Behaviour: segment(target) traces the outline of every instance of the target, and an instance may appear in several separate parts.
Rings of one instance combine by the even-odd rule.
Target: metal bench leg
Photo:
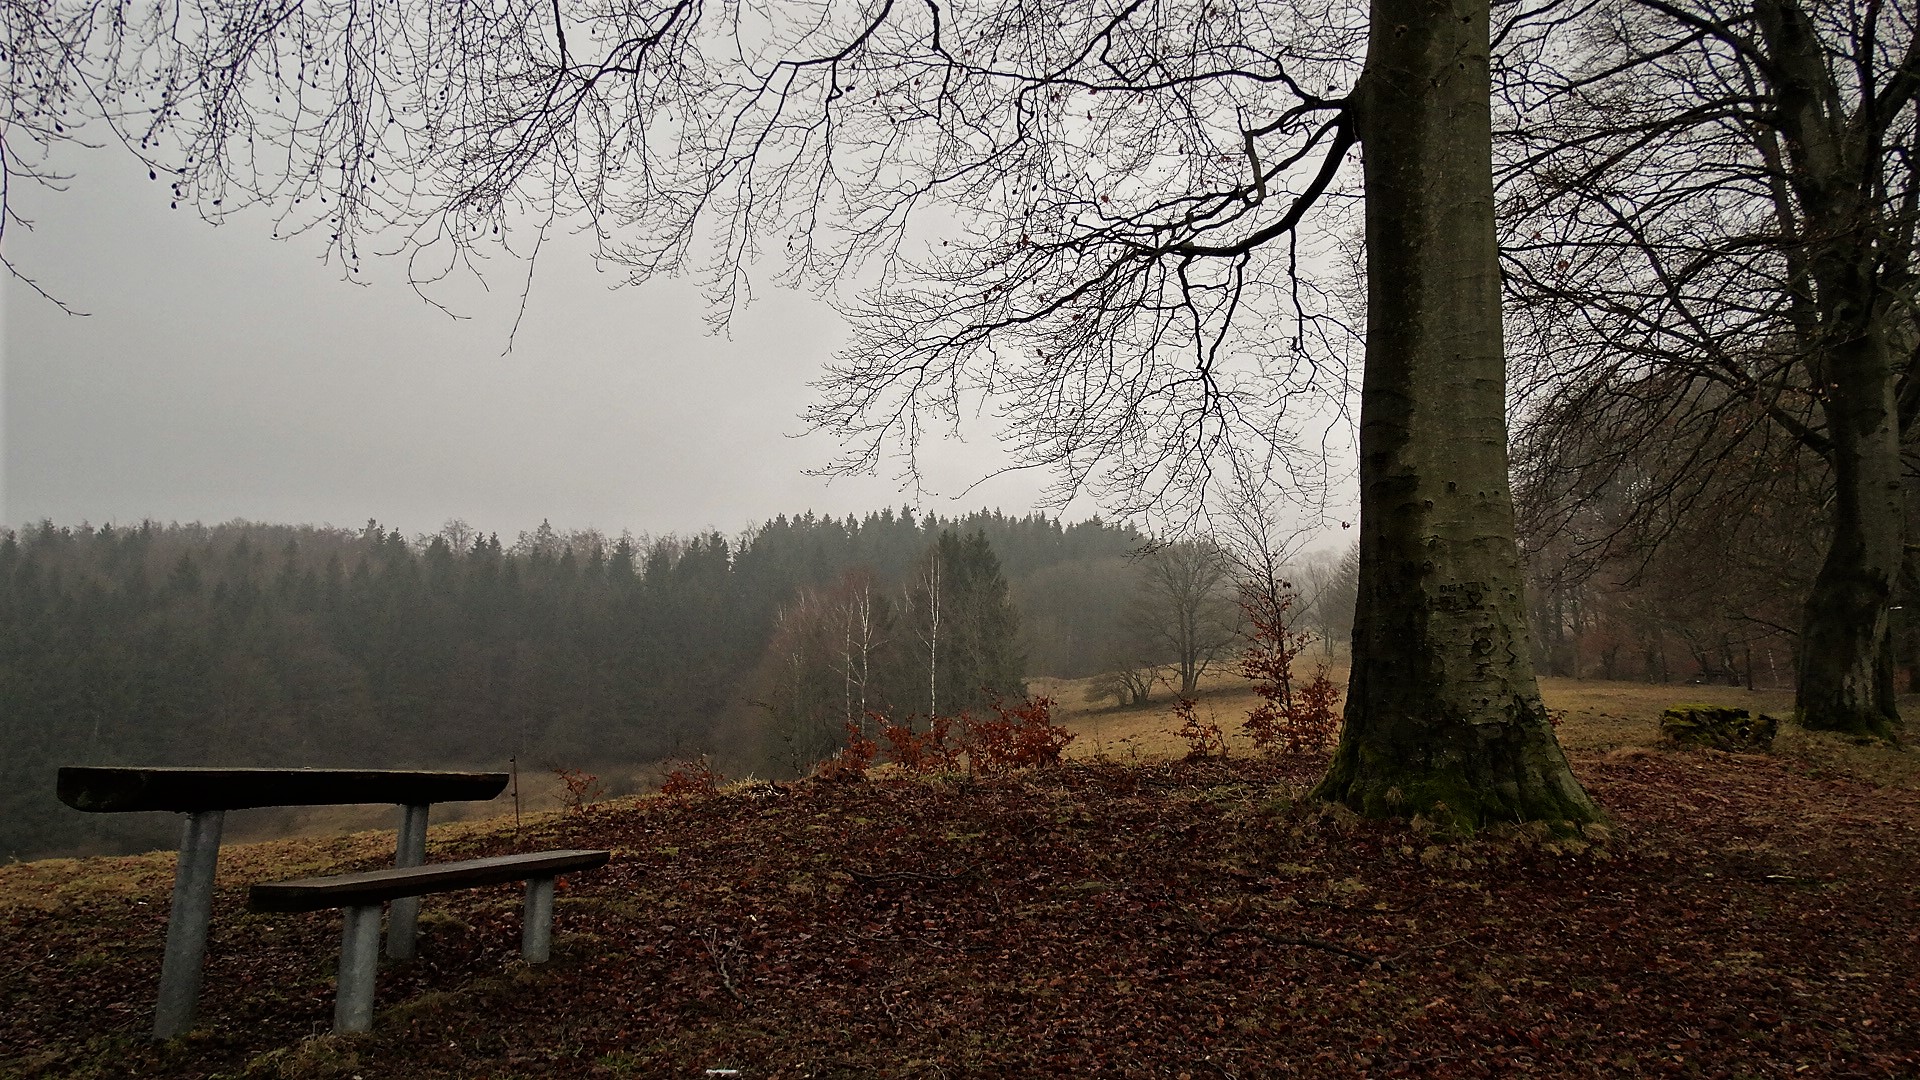
[[[554,877],[537,877],[528,880],[523,918],[523,934],[522,957],[530,964],[544,963],[550,959],[554,888]]]
[[[421,897],[404,897],[392,901],[389,910],[386,952],[393,959],[407,959],[415,955],[417,919],[421,904]],[[423,865],[424,859],[429,807],[424,805],[402,807],[402,817],[397,840],[395,868],[408,868]]]
[[[210,918],[213,888],[224,815],[223,811],[203,811],[188,815],[178,858],[153,1031],[154,1039],[166,1040],[184,1033],[191,1027],[196,1011]]]
[[[371,1027],[379,949],[381,905],[373,904],[345,908],[342,947],[338,971],[334,1030],[338,1032],[367,1032]]]

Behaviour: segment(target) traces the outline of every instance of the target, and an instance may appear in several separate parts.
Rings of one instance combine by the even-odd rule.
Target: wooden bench
[[[383,770],[79,766],[59,769],[56,795],[74,809],[96,813],[167,811],[188,815],[177,865],[153,1031],[155,1039],[170,1039],[190,1029],[197,1007],[224,814],[227,810],[262,807],[388,803],[402,807],[395,861],[398,868],[423,863],[429,808],[434,802],[490,800],[507,787],[508,774],[405,770]],[[398,959],[413,955],[417,898],[396,900],[389,920],[388,953]]]
[[[527,884],[522,931],[522,956],[529,964],[546,962],[550,957],[555,876],[596,868],[609,862],[608,850],[557,850],[252,885],[247,906],[255,912],[303,912],[337,908],[345,909],[333,1028],[340,1032],[363,1032],[371,1030],[382,904],[428,894],[524,880]]]

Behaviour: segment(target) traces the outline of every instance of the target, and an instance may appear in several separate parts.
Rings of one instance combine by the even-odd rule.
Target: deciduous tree
[[[1904,554],[1902,431],[1920,410],[1920,383],[1912,377],[1916,350],[1914,247],[1920,200],[1913,153],[1920,91],[1920,40],[1911,6],[1860,0],[1620,0],[1573,9],[1548,4],[1504,81],[1512,128],[1503,138],[1509,275],[1551,404],[1534,415],[1544,443],[1581,425],[1608,427],[1614,437],[1548,482],[1567,491],[1601,492],[1610,475],[1662,457],[1676,469],[1643,477],[1632,517],[1670,532],[1681,512],[1708,492],[1767,499],[1768,484],[1795,484],[1794,476],[1754,473],[1747,449],[1785,436],[1821,461],[1831,486],[1825,558],[1807,593],[1800,626],[1796,714],[1808,726],[1891,738],[1897,733],[1890,609]],[[1683,453],[1639,452],[1634,443],[1664,441]],[[1756,459],[1777,467],[1792,457],[1772,451]]]
[[[1332,766],[1315,793],[1378,814],[1412,812],[1468,829],[1494,820],[1588,820],[1598,812],[1569,770],[1540,699],[1532,667],[1508,479],[1500,279],[1493,215],[1488,7],[1473,0],[1373,0],[1367,66],[1349,106],[1364,152],[1368,273],[1368,336],[1361,416],[1360,569],[1352,667],[1342,735]]]
[[[448,0],[297,6],[227,0],[181,13],[163,1],[150,22],[125,22],[106,4],[71,68],[90,74],[79,88],[54,88],[55,108],[88,109],[165,168],[179,195],[215,218],[250,200],[273,203],[280,233],[315,233],[353,267],[373,231],[411,248],[423,280],[463,264],[467,250],[502,243],[532,249],[553,223],[586,215],[605,254],[635,276],[703,270],[722,315],[744,299],[756,254],[779,254],[796,279],[868,285],[847,303],[853,343],[827,375],[811,423],[846,440],[845,469],[864,469],[984,400],[996,404],[1018,463],[1055,469],[1067,492],[1090,487],[1115,507],[1141,509],[1202,498],[1225,455],[1247,454],[1286,475],[1319,476],[1322,440],[1299,437],[1315,408],[1343,390],[1354,328],[1299,267],[1325,236],[1302,227],[1353,205],[1349,152],[1364,144],[1369,328],[1361,413],[1362,577],[1346,732],[1321,794],[1373,813],[1431,813],[1468,828],[1486,820],[1592,817],[1545,723],[1529,664],[1505,470],[1504,373],[1491,189],[1488,0],[1373,0],[1369,14],[1340,0],[1102,2],[1038,9],[1023,3],[639,0],[494,9]]]
[[[1179,696],[1192,697],[1208,667],[1225,655],[1238,633],[1227,558],[1217,542],[1204,538],[1162,543],[1141,554],[1140,596],[1131,616],[1146,660],[1171,667],[1170,683],[1177,680]]]

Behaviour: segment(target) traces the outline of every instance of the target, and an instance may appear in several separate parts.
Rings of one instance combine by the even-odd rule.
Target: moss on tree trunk
[[[1571,774],[1540,701],[1529,652],[1508,474],[1499,271],[1494,227],[1489,98],[1489,18],[1486,0],[1374,0],[1367,69],[1356,95],[1356,117],[1364,151],[1369,298],[1368,337],[1361,424],[1361,565],[1352,672],[1341,743],[1315,794],[1377,817],[1423,815],[1459,830],[1504,821],[1588,822],[1600,813]]]

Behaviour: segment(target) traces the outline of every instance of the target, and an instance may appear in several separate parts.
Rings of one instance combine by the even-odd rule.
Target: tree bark
[[[1795,718],[1806,727],[1893,740],[1899,736],[1890,607],[1904,552],[1905,505],[1902,487],[1895,365],[1888,327],[1890,300],[1883,289],[1873,184],[1882,150],[1869,103],[1848,114],[1814,24],[1795,0],[1757,0],[1755,17],[1772,64],[1768,71],[1778,105],[1777,122],[1786,139],[1792,188],[1798,204],[1807,278],[1813,287],[1808,366],[1826,426],[1834,485],[1830,546],[1805,604],[1799,652]]]
[[[1500,285],[1492,185],[1488,5],[1486,0],[1374,0],[1367,69],[1356,92],[1355,116],[1364,152],[1368,270],[1368,336],[1361,419],[1361,571],[1345,725],[1333,762],[1314,793],[1372,816],[1424,816],[1457,831],[1505,821],[1583,822],[1601,815],[1572,774],[1549,725],[1532,669],[1508,475]]]
[[[1831,545],[1806,601],[1800,645],[1795,717],[1805,727],[1897,741],[1901,724],[1896,705],[1890,606],[1903,552],[1903,516],[1897,421],[1884,332],[1870,333],[1825,351],[1829,388],[1824,403],[1833,450],[1830,458],[1835,485]]]

